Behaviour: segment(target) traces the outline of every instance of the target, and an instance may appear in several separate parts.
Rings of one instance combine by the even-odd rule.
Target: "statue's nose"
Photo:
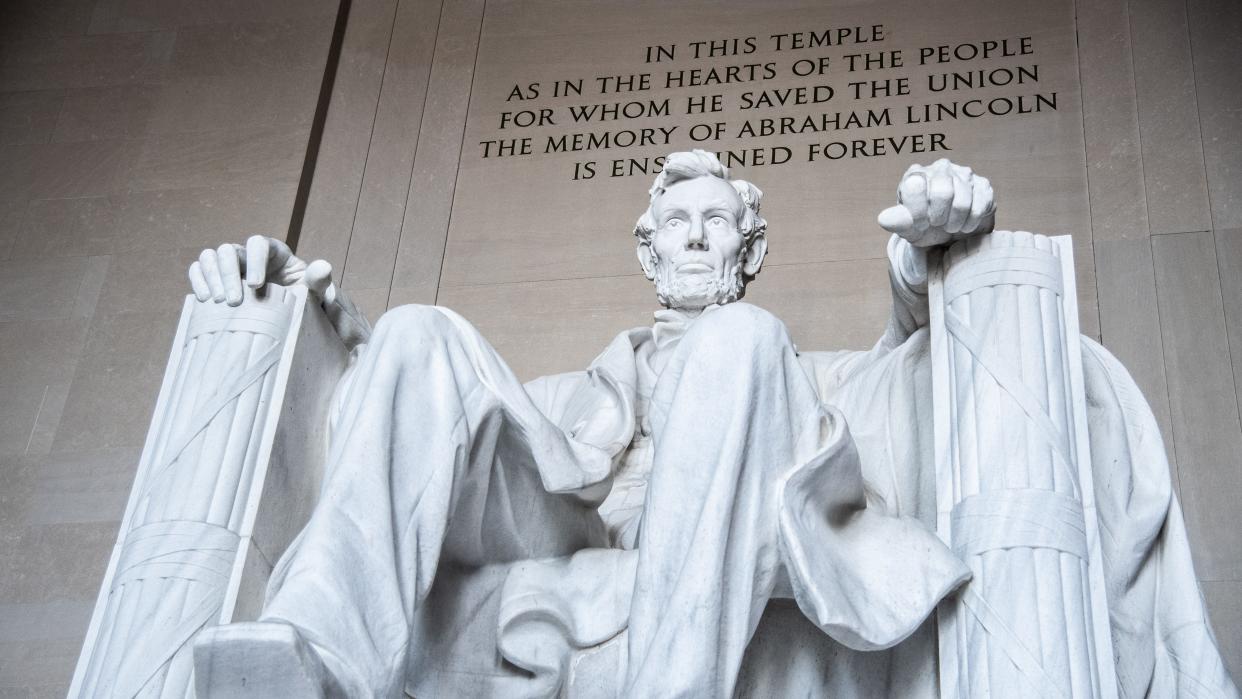
[[[686,246],[689,248],[706,249],[706,243],[702,221],[695,220],[690,224]]]

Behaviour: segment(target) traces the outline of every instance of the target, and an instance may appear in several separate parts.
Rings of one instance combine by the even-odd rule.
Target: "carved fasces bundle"
[[[954,244],[931,264],[930,291],[937,480],[938,532],[972,569],[974,577],[961,593],[943,603],[939,614],[941,695],[957,697],[1115,697],[1117,693],[1093,493],[1070,238],[1001,231]]]
[[[68,696],[186,696],[192,689],[192,639],[202,627],[255,616],[272,564],[304,522],[318,489],[318,453],[324,440],[318,438],[331,389],[344,366],[345,352],[315,304],[307,304],[306,288],[269,285],[258,294],[246,288],[244,303],[236,307],[187,297],[130,498]],[[304,361],[315,361],[316,371],[305,371]],[[260,500],[271,501],[260,514]]]

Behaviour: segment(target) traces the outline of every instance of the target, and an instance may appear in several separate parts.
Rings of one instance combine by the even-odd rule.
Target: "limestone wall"
[[[0,434],[0,697],[63,697],[69,684],[138,461],[186,289],[184,269],[200,249],[258,229],[284,236],[294,212],[338,8],[335,1],[246,2],[21,0],[0,6],[0,297]]]

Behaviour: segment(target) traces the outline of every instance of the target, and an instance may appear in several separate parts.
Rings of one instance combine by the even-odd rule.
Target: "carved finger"
[[[268,262],[270,251],[268,238],[261,235],[253,235],[246,241],[246,260],[245,269],[247,286],[254,288],[261,287],[266,281]]]
[[[268,238],[270,249],[268,264],[269,270],[274,271],[283,267],[292,255],[292,252],[288,245],[282,241],[274,238]]]
[[[969,233],[983,233],[990,232],[994,223],[993,218],[994,209],[992,189],[989,182],[986,178],[976,177],[973,182],[973,188],[970,214],[962,228],[962,232]]]
[[[304,281],[311,292],[322,300],[328,302],[332,301],[329,292],[332,285],[332,269],[331,264],[324,260],[315,260],[309,264],[305,272]]]
[[[954,195],[948,219],[945,225],[945,230],[950,233],[960,233],[970,214],[973,188],[968,180],[954,178]]]
[[[237,306],[242,302],[243,294],[239,259],[240,253],[240,247],[233,244],[223,244],[217,250],[217,259],[226,303],[231,306]]]
[[[286,243],[277,239],[269,238],[270,252],[268,263],[268,272],[277,283],[284,285],[292,284],[302,280],[306,265],[303,261],[296,257]]]
[[[212,249],[204,249],[200,255],[199,260],[205,278],[210,290],[212,298],[217,302],[221,302],[225,300],[225,296],[224,287],[221,280],[216,251]]]
[[[211,292],[203,273],[200,262],[196,262],[192,263],[189,269],[189,278],[192,290],[198,301],[205,302],[211,298]]]
[[[928,189],[928,224],[933,227],[944,227],[948,220],[955,194],[954,182],[952,177],[946,172],[940,172],[932,177]]]
[[[923,173],[915,173],[903,179],[899,193],[899,202],[904,205],[911,215],[913,228],[918,231],[925,231],[928,227],[927,179]]]
[[[977,232],[984,233],[990,233],[993,229],[995,224],[994,220],[996,209],[994,193],[990,184],[984,184],[983,191],[987,205],[980,219],[980,223]]]

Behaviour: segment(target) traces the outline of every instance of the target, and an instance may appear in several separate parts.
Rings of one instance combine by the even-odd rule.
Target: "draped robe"
[[[576,696],[936,696],[935,603],[969,577],[965,567],[935,538],[928,333],[919,327],[917,299],[871,352],[797,353],[783,326],[768,313],[742,303],[707,310],[698,319],[661,311],[654,326],[621,333],[587,370],[521,384],[469,323],[443,308],[407,307],[388,313],[342,386],[323,498],[307,527],[275,568],[263,619],[294,623],[352,693],[385,696],[550,696],[566,687]],[[1237,696],[1210,635],[1156,424],[1128,374],[1105,350],[1087,340],[1084,355],[1093,462],[1118,674],[1123,696],[1164,696],[1196,689],[1209,695]],[[899,300],[913,290],[894,281]]]

